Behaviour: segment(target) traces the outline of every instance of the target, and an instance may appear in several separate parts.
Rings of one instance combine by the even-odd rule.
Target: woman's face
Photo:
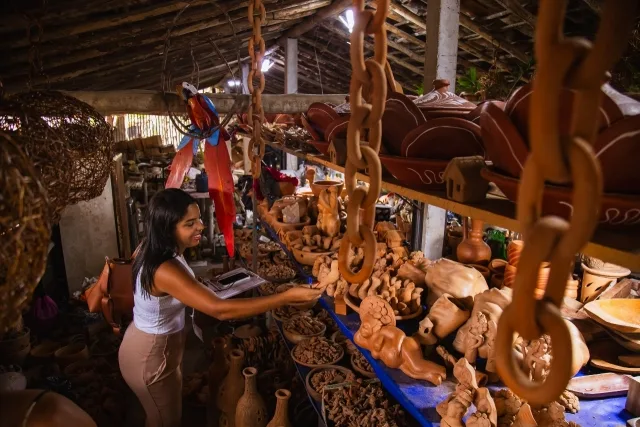
[[[200,211],[198,205],[194,203],[189,206],[186,213],[178,223],[176,227],[176,241],[181,249],[191,248],[196,246],[200,243],[202,230],[205,228],[200,217]]]

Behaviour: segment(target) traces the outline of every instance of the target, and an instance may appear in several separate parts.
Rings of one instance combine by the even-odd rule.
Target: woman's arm
[[[254,316],[272,310],[289,303],[306,302],[319,298],[322,293],[322,289],[294,288],[283,293],[262,297],[223,300],[216,296],[214,292],[193,278],[180,263],[173,259],[164,263],[159,267],[154,276],[154,288],[162,292],[169,294],[186,305],[220,320],[240,319]]]

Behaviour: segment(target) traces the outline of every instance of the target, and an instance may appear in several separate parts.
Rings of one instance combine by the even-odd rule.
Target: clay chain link
[[[338,259],[340,271],[348,283],[362,283],[371,276],[376,254],[376,242],[373,230],[375,215],[375,203],[379,196],[381,187],[381,165],[378,155],[381,143],[381,121],[387,94],[387,85],[385,71],[387,52],[387,42],[385,22],[389,6],[389,0],[378,0],[376,12],[364,9],[365,0],[354,0],[354,13],[355,23],[350,39],[350,56],[352,67],[352,73],[350,85],[350,96],[351,116],[348,124],[347,139],[347,158],[345,170],[345,184],[349,199],[347,211],[347,231],[341,242]],[[364,263],[359,272],[355,273],[351,270],[348,260],[349,251],[354,246],[360,246],[364,243]],[[374,57],[365,61],[364,41],[365,35],[374,35]],[[357,185],[356,176],[358,169],[366,169],[370,180],[369,187]]]
[[[266,10],[262,0],[250,0],[248,7],[248,19],[253,31],[248,43],[248,51],[251,62],[251,67],[247,79],[247,85],[251,98],[251,104],[249,108],[248,115],[249,120],[253,123],[253,132],[249,147],[252,164],[252,173],[254,178],[259,178],[261,171],[261,165],[265,152],[265,143],[262,137],[261,130],[262,123],[264,122],[264,111],[262,105],[262,93],[265,87],[265,77],[261,69],[265,51],[265,42],[261,33],[261,28],[262,24],[266,19]],[[254,79],[258,79],[259,83],[257,87],[254,86]]]
[[[637,0],[608,0],[603,9],[599,31],[593,44],[585,39],[565,38],[562,32],[567,0],[540,0],[535,42],[536,68],[531,105],[530,128],[531,153],[526,162],[521,179],[518,197],[517,218],[524,231],[525,244],[518,265],[512,302],[504,311],[499,320],[496,344],[498,373],[506,385],[531,404],[544,405],[556,400],[565,389],[572,373],[572,350],[570,333],[560,313],[560,308],[575,256],[591,238],[596,227],[603,188],[600,166],[592,148],[597,132],[599,110],[602,99],[601,87],[608,71],[622,55],[631,31],[637,5]],[[533,382],[520,370],[514,356],[513,345],[517,334],[529,341],[547,333],[552,339],[553,356],[549,374],[544,382]],[[569,222],[554,216],[540,217],[545,181],[573,185],[573,215]],[[559,130],[561,91],[564,86],[575,92],[570,135],[561,137]],[[539,268],[544,261],[550,261],[550,274],[543,299],[537,302],[534,295]]]

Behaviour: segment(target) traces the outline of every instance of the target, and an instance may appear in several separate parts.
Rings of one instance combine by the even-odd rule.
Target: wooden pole
[[[163,100],[163,93],[158,91],[128,90],[130,91],[74,91],[66,93],[92,106],[103,115],[124,114],[150,114],[183,113],[185,109],[184,102],[176,95],[169,92]],[[286,95],[263,95],[263,106],[266,113],[279,113],[294,114],[307,111],[310,104],[314,102],[325,102],[335,104],[341,104],[345,98],[346,94],[315,95],[299,94],[290,94]],[[205,94],[216,106],[219,113],[228,113],[233,111],[234,100],[238,99],[239,111],[246,111],[250,101],[249,95]]]

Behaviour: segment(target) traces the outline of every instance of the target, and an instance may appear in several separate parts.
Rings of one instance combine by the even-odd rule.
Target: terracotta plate
[[[402,185],[419,191],[444,190],[446,186],[444,179],[444,172],[449,161],[443,160],[430,160],[384,155],[379,155],[381,161],[383,165]]]
[[[623,396],[627,394],[629,387],[630,377],[612,373],[599,374],[576,377],[570,380],[566,388],[580,398],[591,399],[619,396]]]
[[[602,204],[600,208],[599,227],[611,229],[627,229],[640,227],[640,196],[612,194],[605,194],[602,199]],[[571,188],[547,184],[545,188],[542,210],[543,215],[556,215],[566,219],[570,218],[573,210],[571,203]],[[481,171],[481,175],[487,180],[496,184],[509,200],[516,202],[519,180],[505,175],[494,168],[486,168]]]
[[[513,177],[519,177],[521,173],[529,151],[525,143],[520,134],[504,111],[497,105],[492,102],[488,102],[483,107],[480,117],[480,124],[482,135],[482,140],[485,148],[486,158],[492,161],[494,166],[498,169]]]
[[[480,126],[468,120],[457,118],[441,118],[429,121],[407,134],[402,144],[401,155],[406,157],[439,160],[449,160],[455,157],[460,157],[478,155],[484,155],[484,149],[482,145],[480,134]]]
[[[583,308],[591,318],[605,327],[624,333],[640,333],[640,299],[609,299],[607,300],[596,300],[586,304]]]
[[[634,375],[640,375],[640,366],[635,367],[622,362],[622,358],[627,357],[634,357],[626,354],[629,352],[614,341],[608,340],[601,340],[589,344],[589,347],[591,359],[590,360],[590,365],[610,372]]]

